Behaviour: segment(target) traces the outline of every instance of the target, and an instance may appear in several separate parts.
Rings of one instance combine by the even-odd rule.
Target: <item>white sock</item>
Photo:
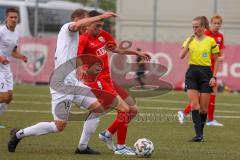
[[[108,137],[112,137],[112,133],[107,130],[106,129],[105,135]]]
[[[0,103],[0,115],[4,113],[7,107],[7,104],[5,103]]]
[[[120,149],[124,148],[125,146],[125,144],[121,145],[117,144],[117,148]]]
[[[84,122],[83,128],[81,136],[78,147],[80,151],[81,150],[85,150],[87,148],[88,144],[89,141],[92,134],[93,133],[94,133],[97,127],[100,120],[98,117],[97,118],[89,119]]]
[[[43,135],[48,133],[57,132],[58,130],[55,124],[55,122],[41,122],[37,124],[20,130],[16,133],[17,138],[20,138],[18,139],[28,136],[34,136]]]

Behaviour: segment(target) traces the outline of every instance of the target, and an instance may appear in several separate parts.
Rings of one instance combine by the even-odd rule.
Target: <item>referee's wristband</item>
[[[216,81],[217,79],[217,77],[216,76],[212,76],[212,79],[213,77]]]

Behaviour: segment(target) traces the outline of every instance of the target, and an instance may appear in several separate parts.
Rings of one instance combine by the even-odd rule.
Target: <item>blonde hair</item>
[[[204,25],[203,26],[207,29],[211,28],[209,26],[209,22],[206,16],[202,16],[202,19],[201,20]]]
[[[195,17],[192,21],[199,21],[201,26],[204,26],[205,28],[205,21],[203,20],[203,16],[197,16],[199,17]]]

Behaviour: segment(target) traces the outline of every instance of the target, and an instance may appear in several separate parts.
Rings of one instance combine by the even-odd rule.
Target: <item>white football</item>
[[[138,157],[142,157],[147,158],[149,157],[153,154],[154,150],[154,146],[153,144],[149,139],[145,138],[140,138],[142,139],[139,139],[135,142],[134,147],[136,154]]]

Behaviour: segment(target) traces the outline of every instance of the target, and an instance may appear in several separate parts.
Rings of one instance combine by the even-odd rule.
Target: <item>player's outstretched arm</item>
[[[132,50],[126,49],[114,48],[112,51],[112,52],[124,55],[136,55],[141,57],[145,59],[143,60],[145,60],[149,61],[151,58],[151,56],[146,52]]]
[[[70,24],[69,29],[72,31],[79,31],[79,30],[81,27],[89,25],[94,22],[99,21],[103,19],[106,19],[112,17],[116,17],[118,16],[114,13],[112,12],[106,12],[101,15],[93,17],[87,18],[86,18],[79,20],[76,22]]]

